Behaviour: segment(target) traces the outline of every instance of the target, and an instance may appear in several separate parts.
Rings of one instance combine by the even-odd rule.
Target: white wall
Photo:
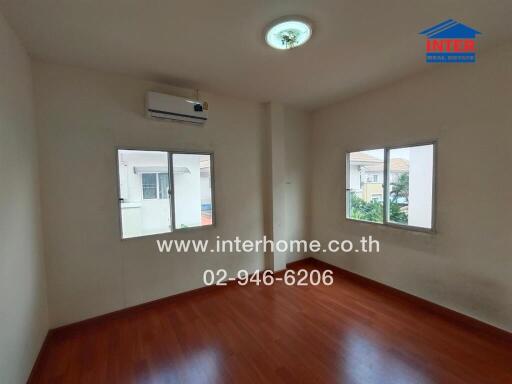
[[[271,225],[266,231],[269,237],[275,242],[286,240],[287,236],[286,227],[286,170],[285,144],[285,107],[281,104],[272,102],[267,104],[266,109],[267,117],[265,151],[269,160],[266,164],[269,176],[268,180],[270,184],[269,193],[269,203],[267,209],[266,216],[271,217]],[[275,249],[269,252],[269,266],[274,272],[286,269],[287,252]]]
[[[332,239],[354,239],[370,234],[381,241],[381,254],[320,254],[315,257],[506,329],[512,330],[512,259],[509,254],[512,247],[511,224],[512,178],[508,177],[512,160],[512,46],[506,44],[493,51],[479,53],[478,63],[469,65],[444,65],[393,85],[317,111],[314,115],[313,141],[314,151],[313,182],[312,237],[326,241]],[[348,150],[423,142],[438,138],[437,209],[437,234],[425,234],[345,220],[345,165],[344,152]]]
[[[310,151],[311,149],[311,119],[310,114],[287,106],[284,111],[284,144],[285,170],[285,239],[294,240],[309,239],[310,213],[311,161]],[[303,258],[307,256],[302,252],[293,252],[289,251],[286,256],[286,262],[289,263]]]
[[[48,321],[44,265],[42,253],[40,225],[39,191],[36,138],[33,120],[33,99],[29,57],[0,14],[0,199],[0,383],[11,384],[23,383],[27,379],[48,329]]]
[[[310,195],[309,191],[310,173],[310,133],[311,121],[308,113],[277,103],[266,103],[265,145],[264,168],[268,182],[264,191],[265,229],[268,238],[273,240],[276,244],[284,241],[309,239],[309,211]],[[273,252],[267,249],[267,267],[275,271],[286,269],[286,264],[304,258],[306,254],[303,249],[295,249],[279,250],[277,246]]]
[[[40,152],[43,183],[42,191],[51,327],[57,326],[203,286],[202,277],[204,269],[226,268],[231,274],[240,269],[252,270],[265,267],[263,253],[242,254],[158,254],[155,239],[208,239],[214,242],[217,235],[227,239],[236,237],[255,239],[263,237],[263,150],[264,110],[261,104],[210,94],[201,94],[210,104],[209,122],[204,126],[183,125],[178,123],[153,121],[144,118],[144,97],[146,91],[153,90],[191,97],[193,92],[127,77],[37,62],[33,64],[35,86],[37,123],[40,134]],[[215,155],[215,182],[217,227],[146,238],[120,240],[115,147],[164,148],[180,150],[213,151]]]

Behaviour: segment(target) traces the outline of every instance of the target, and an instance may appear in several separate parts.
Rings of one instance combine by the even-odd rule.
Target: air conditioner
[[[146,115],[148,118],[168,120],[198,124],[203,124],[207,121],[208,115],[208,104],[203,101],[194,100],[155,92],[148,92],[146,96]]]

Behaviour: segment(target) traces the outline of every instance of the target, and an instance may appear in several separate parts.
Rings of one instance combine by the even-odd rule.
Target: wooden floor
[[[431,309],[421,301],[339,271],[335,273],[334,286],[289,287],[280,283],[271,287],[231,285],[177,297],[62,329],[51,333],[32,376],[33,383],[274,383],[346,383],[377,384],[512,383],[512,343],[510,338]]]

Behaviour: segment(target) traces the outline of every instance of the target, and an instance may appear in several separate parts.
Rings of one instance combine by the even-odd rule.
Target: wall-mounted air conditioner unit
[[[151,118],[165,120],[170,120],[182,122],[186,122],[196,124],[204,124],[208,118],[208,105],[206,102],[154,92],[148,92],[146,96],[146,117]]]

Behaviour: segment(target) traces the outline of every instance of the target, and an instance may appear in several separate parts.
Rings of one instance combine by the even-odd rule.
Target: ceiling
[[[309,110],[352,96],[430,67],[424,63],[424,37],[417,34],[423,29],[450,18],[464,23],[482,32],[477,41],[479,51],[512,38],[512,1],[502,0],[211,0],[0,0],[0,9],[33,57],[49,61],[127,74],[143,78],[167,82],[178,86],[196,88],[253,100],[282,102]],[[276,18],[293,14],[305,16],[313,22],[314,32],[312,39],[305,46],[289,51],[277,51],[266,46],[263,37],[265,26]]]

